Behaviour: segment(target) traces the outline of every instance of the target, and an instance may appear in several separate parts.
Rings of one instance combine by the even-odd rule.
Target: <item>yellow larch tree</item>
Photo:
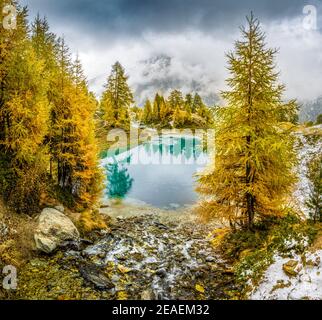
[[[289,132],[283,131],[279,125],[281,110],[285,111],[285,104],[283,100],[284,86],[278,84],[278,74],[275,70],[274,58],[277,50],[266,48],[265,35],[261,30],[259,21],[251,15],[247,20],[247,28],[241,28],[242,39],[235,43],[235,52],[228,54],[230,78],[226,81],[230,89],[222,94],[228,104],[219,110],[216,125],[215,153],[211,164],[199,179],[198,191],[205,196],[199,211],[206,218],[218,217],[230,222],[232,227],[237,225],[251,229],[256,220],[266,216],[283,214],[282,208],[285,200],[289,195],[295,179],[292,169],[296,159],[293,147],[293,139]]]

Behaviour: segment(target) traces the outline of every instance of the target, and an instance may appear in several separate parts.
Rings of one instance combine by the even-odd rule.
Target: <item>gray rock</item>
[[[0,222],[0,238],[2,237],[6,237],[9,233],[9,227],[4,223]]]
[[[209,257],[206,257],[206,262],[214,262],[217,260],[213,257],[211,256],[207,256]]]
[[[45,208],[42,212],[39,217],[38,221],[38,225],[35,231],[34,238],[36,244],[36,248],[41,251],[46,253],[50,253],[59,247],[65,246],[67,241],[75,242],[79,242],[79,233],[77,229],[73,223],[69,218],[59,211],[55,209],[49,208]]]
[[[57,205],[59,206],[55,206],[54,209],[57,209],[55,210],[62,212],[60,213],[64,213],[65,209],[63,205]]]
[[[115,288],[115,286],[112,281],[103,274],[101,270],[96,267],[92,265],[85,265],[80,268],[80,272],[82,276],[85,280],[93,285],[96,289],[101,290],[107,290]]]
[[[162,278],[166,277],[167,273],[168,272],[164,269],[158,269],[156,272],[157,275]]]

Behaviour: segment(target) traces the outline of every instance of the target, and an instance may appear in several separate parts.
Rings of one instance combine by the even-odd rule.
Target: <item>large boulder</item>
[[[61,212],[55,209],[51,208],[47,208],[42,211],[39,217],[38,225],[35,232],[34,237],[37,249],[46,253],[51,253],[57,248],[66,245],[66,243],[71,242],[79,241],[80,236],[78,230],[70,219]]]

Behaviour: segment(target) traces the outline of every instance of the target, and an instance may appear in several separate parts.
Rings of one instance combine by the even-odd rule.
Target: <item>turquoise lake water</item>
[[[195,174],[206,166],[208,159],[208,154],[204,152],[202,144],[199,138],[183,136],[164,136],[154,138],[150,141],[124,152],[107,153],[107,157],[102,160],[102,164],[106,171],[107,180],[106,184],[105,197],[109,199],[121,199],[125,202],[139,204],[145,204],[166,209],[174,209],[192,204],[199,198],[195,191],[196,179]]]

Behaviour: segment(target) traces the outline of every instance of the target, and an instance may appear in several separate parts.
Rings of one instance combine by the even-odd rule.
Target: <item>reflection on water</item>
[[[141,202],[162,208],[174,208],[194,203],[197,199],[197,195],[194,190],[195,179],[194,174],[205,166],[208,160],[208,155],[203,151],[203,146],[199,139],[194,137],[163,137],[154,139],[128,151],[111,153],[102,161],[103,164],[106,169],[107,179],[107,185],[106,196],[110,199],[123,199],[129,202]]]
[[[133,182],[133,178],[131,178],[128,172],[128,169],[121,164],[116,162],[111,164],[106,165],[106,170],[108,178],[107,188],[106,191],[106,195],[111,199],[123,199],[131,189]]]

